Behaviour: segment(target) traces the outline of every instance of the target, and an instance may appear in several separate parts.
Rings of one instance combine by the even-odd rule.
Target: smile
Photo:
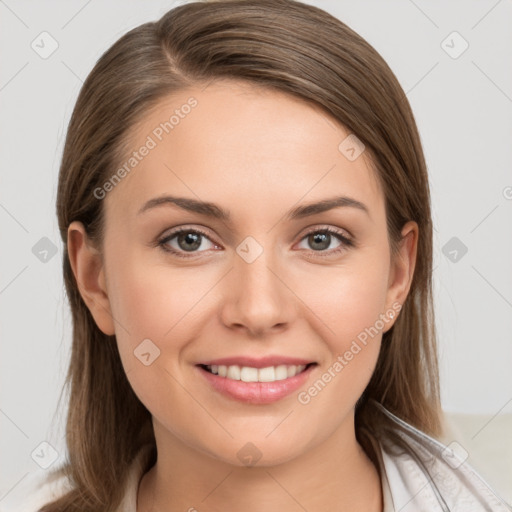
[[[293,392],[305,383],[316,363],[312,363],[305,365],[282,365],[259,368],[235,365],[200,365],[196,366],[213,389],[230,398],[253,404],[265,404],[277,401]]]

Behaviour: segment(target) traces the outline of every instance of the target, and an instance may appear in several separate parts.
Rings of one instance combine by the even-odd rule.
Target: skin
[[[199,103],[105,198],[106,230],[102,253],[88,241],[81,223],[74,221],[68,228],[69,257],[82,295],[99,328],[109,336],[115,333],[124,369],[137,396],[152,414],[158,453],[157,464],[144,475],[139,486],[137,510],[211,510],[280,511],[321,510],[382,511],[382,496],[378,472],[355,438],[354,407],[370,379],[379,354],[382,334],[392,326],[396,316],[307,404],[300,404],[295,393],[269,405],[246,404],[218,394],[198,373],[197,363],[210,359],[242,354],[258,357],[270,354],[302,357],[318,363],[307,382],[299,391],[306,390],[347,350],[358,334],[407,297],[415,267],[418,227],[413,221],[404,226],[398,255],[392,257],[386,228],[385,199],[366,152],[351,162],[337,148],[349,132],[321,110],[294,97],[241,82],[225,80],[181,91],[165,100],[129,133],[136,150],[153,130],[193,95]],[[214,202],[231,213],[232,224],[167,205],[136,215],[146,200],[167,194]],[[300,219],[286,220],[283,215],[293,207],[335,196],[344,194],[365,204],[369,213],[353,207],[341,207]],[[154,243],[179,225],[209,233],[195,253],[186,251],[176,237],[166,245],[193,257],[186,259],[167,253]],[[356,243],[346,248],[334,235],[320,250],[306,235],[327,227],[339,229]],[[134,356],[134,350],[147,337],[160,349],[160,356],[147,367]],[[264,249],[261,255],[250,264],[238,255],[235,248],[249,235]],[[261,451],[261,458],[254,467],[246,467],[236,453],[249,441]]]

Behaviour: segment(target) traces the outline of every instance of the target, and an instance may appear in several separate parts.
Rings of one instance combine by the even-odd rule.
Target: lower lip
[[[312,364],[299,374],[289,378],[272,382],[246,382],[239,380],[235,380],[219,376],[208,371],[200,366],[196,366],[200,372],[212,386],[216,390],[225,395],[240,401],[253,404],[268,404],[279,400],[295,391],[305,383],[316,364]]]

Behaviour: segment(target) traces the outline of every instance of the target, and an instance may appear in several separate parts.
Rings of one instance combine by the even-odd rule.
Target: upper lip
[[[248,356],[233,356],[200,362],[199,365],[211,366],[212,365],[221,365],[230,366],[234,365],[258,368],[263,368],[273,366],[285,365],[289,366],[294,365],[307,365],[315,362],[313,361],[294,357],[280,356],[267,356],[260,358],[256,358]]]

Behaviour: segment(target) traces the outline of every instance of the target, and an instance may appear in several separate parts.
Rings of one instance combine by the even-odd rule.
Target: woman
[[[69,462],[41,489],[41,511],[288,510],[511,510],[463,460],[435,440],[442,432],[431,281],[432,227],[427,170],[413,114],[397,79],[377,52],[345,24],[317,8],[289,0],[234,1],[184,4],[124,35],[102,56],[84,83],[69,125],[59,177],[57,212],[65,248],[64,277],[73,316],[73,345],[68,377],[70,396],[67,435]]]

